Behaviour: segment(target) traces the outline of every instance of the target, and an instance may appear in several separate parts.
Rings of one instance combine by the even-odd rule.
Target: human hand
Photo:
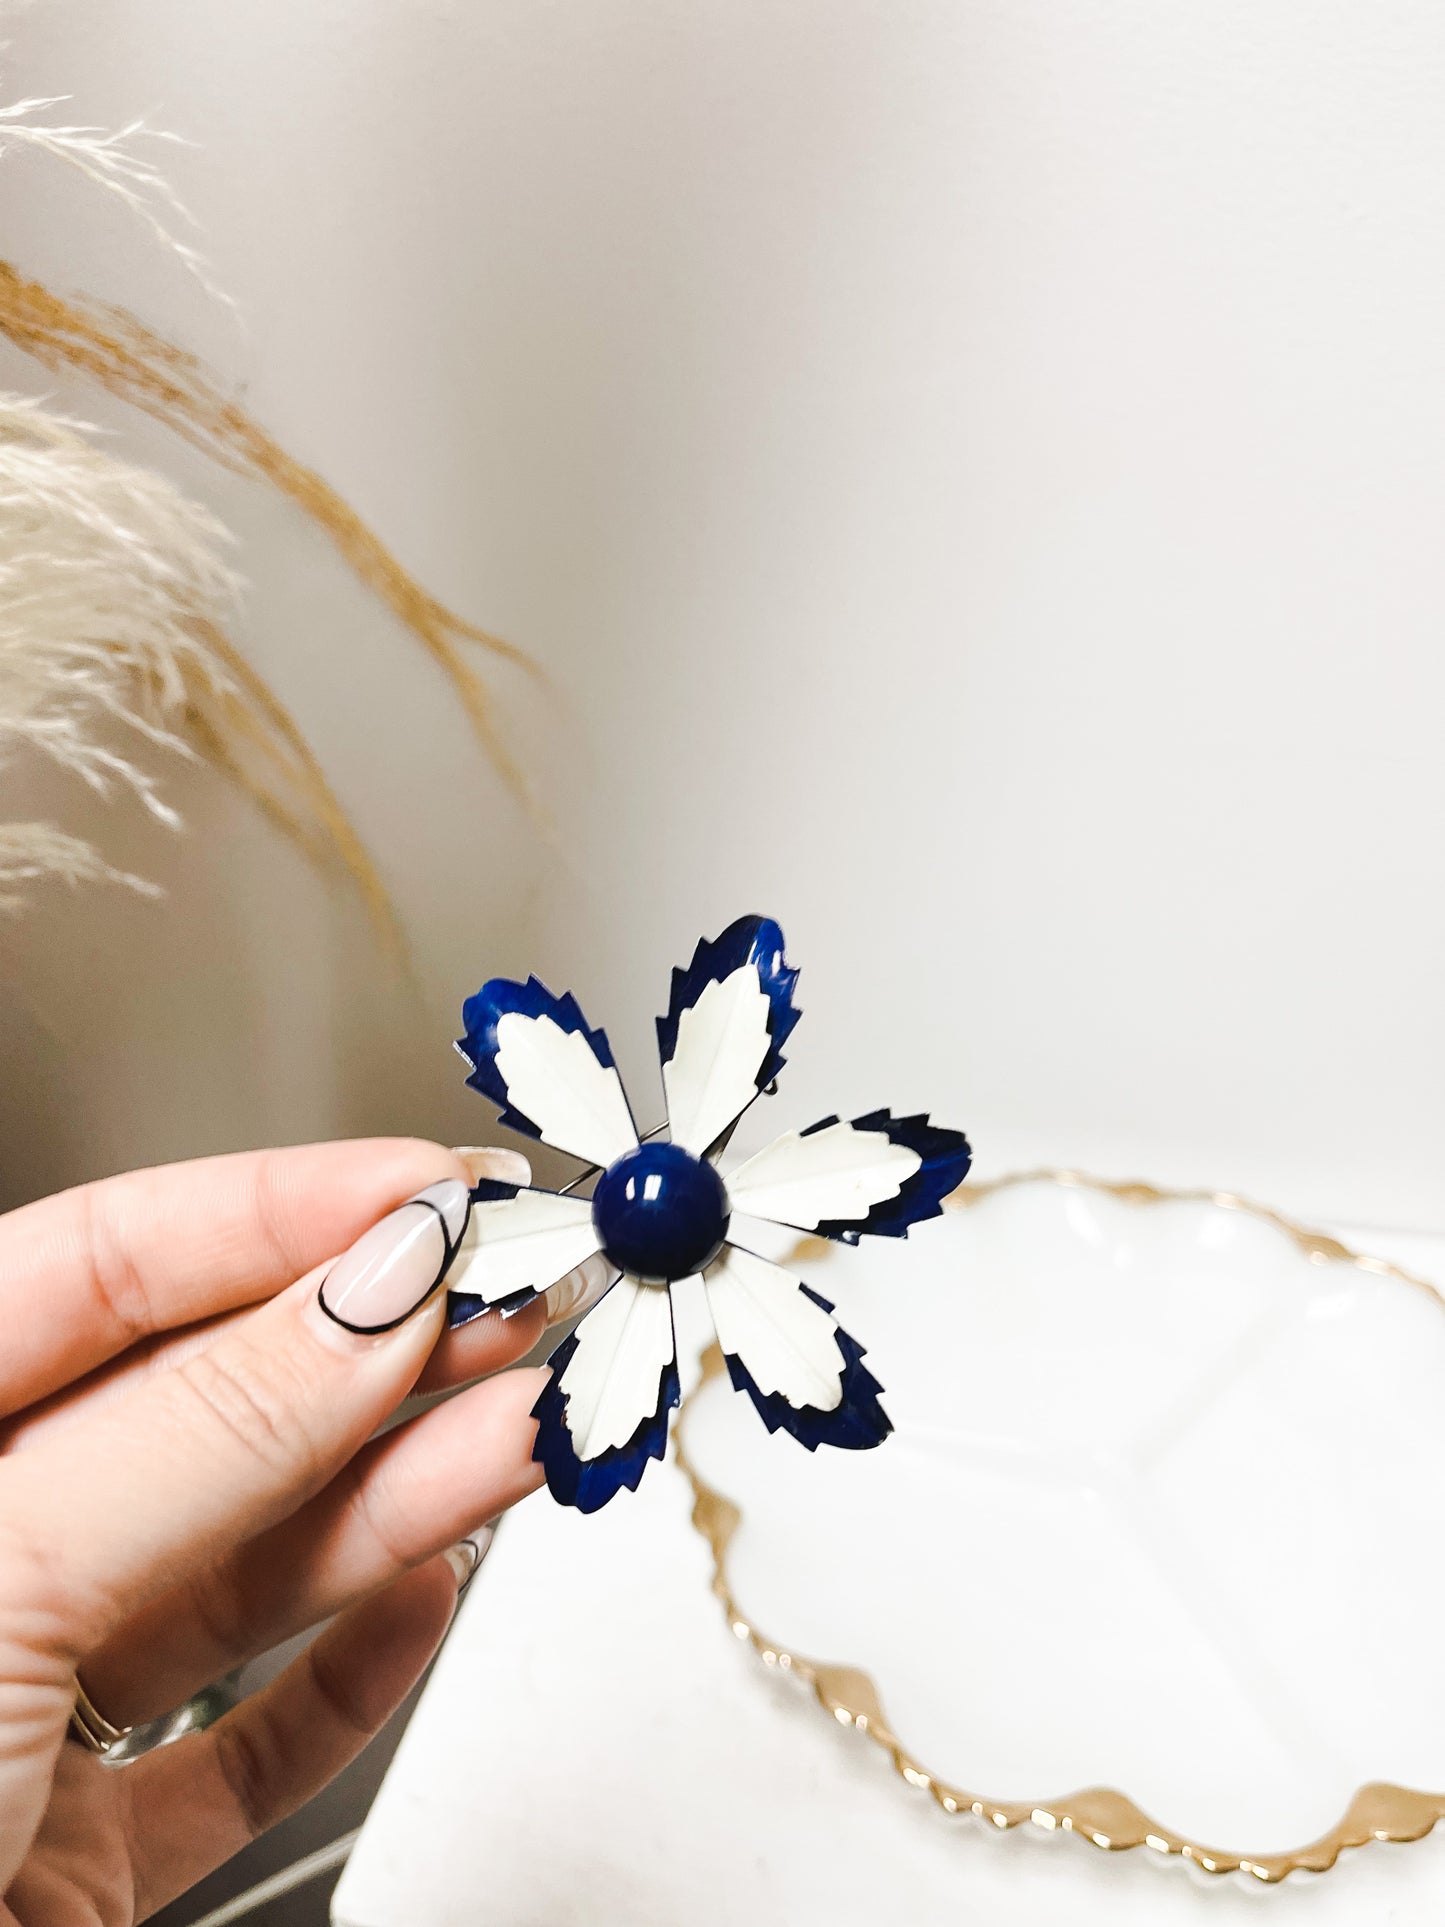
[[[0,1219],[0,1891],[4,1927],[132,1927],[322,1788],[386,1721],[429,1661],[455,1609],[458,1574],[443,1552],[538,1485],[530,1410],[545,1374],[518,1370],[489,1380],[376,1439],[371,1435],[411,1390],[441,1390],[517,1360],[541,1335],[543,1306],[445,1332],[442,1215],[421,1207],[386,1216],[422,1188],[469,1177],[457,1155],[423,1142],[378,1139],[224,1157],[129,1174],[43,1200]],[[333,1615],[340,1615],[277,1680],[210,1727],[118,1769],[66,1737],[78,1673],[98,1709],[119,1726],[156,1718],[232,1667]],[[494,1175],[517,1179],[519,1158],[494,1152]],[[362,1250],[343,1267],[332,1262],[359,1238]],[[390,1329],[361,1336],[336,1320]]]

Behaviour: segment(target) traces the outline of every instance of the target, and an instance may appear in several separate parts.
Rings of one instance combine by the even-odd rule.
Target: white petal
[[[670,1290],[623,1277],[578,1326],[576,1349],[559,1382],[566,1399],[565,1420],[577,1457],[585,1462],[626,1444],[643,1420],[656,1414],[663,1374],[675,1355]]]
[[[804,1134],[794,1130],[784,1134],[738,1168],[726,1181],[732,1208],[743,1213],[811,1231],[826,1221],[863,1222],[875,1205],[897,1196],[906,1182],[921,1168],[922,1158],[910,1146],[892,1142],[884,1132],[864,1130],[844,1121]]]
[[[662,1069],[672,1141],[700,1156],[757,1095],[757,1072],[772,1048],[769,1021],[772,1006],[753,963],[744,964],[721,980],[708,982],[696,1002],[679,1015],[675,1052]]]
[[[474,1295],[494,1304],[523,1290],[545,1290],[598,1250],[599,1240],[592,1223],[590,1200],[535,1190],[521,1190],[512,1198],[474,1203],[458,1257],[447,1279],[448,1291]]]
[[[828,1411],[840,1405],[845,1358],[835,1336],[836,1320],[805,1293],[797,1277],[748,1251],[729,1245],[704,1275],[707,1299],[722,1350],[740,1359],[760,1392],[780,1394],[790,1405]]]
[[[507,1011],[497,1020],[495,1065],[507,1088],[509,1103],[534,1122],[546,1143],[604,1168],[637,1144],[637,1133],[617,1070],[600,1063],[584,1032],[564,1029],[549,1015],[532,1016],[520,1011]]]

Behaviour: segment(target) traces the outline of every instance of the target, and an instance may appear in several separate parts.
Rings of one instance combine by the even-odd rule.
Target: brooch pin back
[[[591,1195],[483,1180],[476,1186],[449,1289],[453,1325],[490,1311],[514,1312],[582,1266],[601,1272],[605,1290],[549,1360],[551,1377],[532,1411],[539,1427],[534,1452],[555,1499],[589,1513],[638,1484],[649,1460],[662,1457],[679,1387],[670,1291],[688,1279],[700,1279],[733,1385],[749,1396],[769,1431],[784,1430],[811,1451],[824,1444],[855,1450],[877,1446],[891,1429],[861,1347],[833,1318],[833,1307],[794,1275],[734,1240],[735,1215],[853,1243],[865,1235],[899,1236],[931,1216],[968,1173],[971,1151],[962,1133],[882,1110],[786,1132],[724,1177],[717,1168],[743,1112],[777,1083],[784,1045],[800,1017],[780,927],[753,915],[698,945],[688,968],[673,970],[667,1014],[656,1020],[667,1113],[666,1135],[641,1138],[604,1031],[591,1028],[571,994],[556,996],[537,980],[493,979],[465,1003],[458,1049],[472,1067],[467,1082],[496,1103],[502,1124],[584,1162]]]

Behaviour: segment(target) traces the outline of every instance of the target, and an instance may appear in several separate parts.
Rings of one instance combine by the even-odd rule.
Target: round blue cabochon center
[[[598,1181],[592,1198],[593,1222],[608,1261],[629,1275],[652,1282],[669,1283],[700,1271],[715,1256],[726,1235],[729,1213],[725,1189],[713,1168],[676,1145],[662,1142],[643,1144],[611,1165]]]

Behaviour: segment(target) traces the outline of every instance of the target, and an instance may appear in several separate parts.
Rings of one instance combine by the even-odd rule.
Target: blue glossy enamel
[[[668,1014],[655,1020],[662,1064],[670,1063],[676,1052],[681,1015],[696,1004],[709,983],[719,982],[744,964],[752,964],[758,974],[759,987],[768,998],[771,1048],[756,1072],[757,1089],[764,1090],[774,1083],[785,1063],[781,1049],[802,1014],[792,1003],[799,971],[787,965],[783,932],[774,920],[754,915],[738,919],[714,940],[700,939],[687,969],[673,969]]]
[[[696,945],[689,965],[672,971],[667,1010],[656,1025],[673,1135],[683,1141],[634,1144],[636,1133],[604,1031],[590,1027],[574,996],[554,994],[538,980],[492,979],[465,1003],[459,1049],[472,1069],[467,1081],[497,1105],[503,1124],[570,1154],[594,1170],[611,1158],[591,1198],[592,1228],[603,1257],[614,1270],[656,1288],[705,1272],[727,1241],[732,1201],[703,1150],[717,1151],[755,1095],[773,1091],[799,1012],[794,1002],[798,970],[787,961],[782,930],[771,918],[749,914]],[[602,1358],[583,1340],[589,1364],[569,1394],[561,1389],[594,1304],[549,1361],[551,1373],[532,1410],[538,1426],[533,1452],[556,1499],[590,1513],[639,1483],[649,1461],[664,1455],[671,1412],[681,1397],[675,1343],[665,1363],[648,1351]],[[965,1136],[916,1116],[877,1110],[851,1120],[862,1141],[837,1139],[859,1162],[858,1186],[800,1142],[839,1123],[833,1116],[771,1147],[789,1153],[763,1217],[784,1225],[790,1199],[813,1233],[854,1245],[863,1235],[903,1237],[915,1223],[941,1215],[944,1199],[966,1177],[971,1155]],[[892,1429],[860,1344],[831,1321],[837,1354],[818,1345],[814,1363],[835,1404],[794,1406],[776,1384],[769,1348],[790,1342],[788,1318],[760,1300],[738,1322],[726,1319],[739,1352],[724,1354],[732,1384],[749,1397],[770,1432],[784,1431],[806,1448],[875,1448]],[[456,1275],[506,1279],[505,1296],[449,1292],[448,1321],[455,1326],[490,1312],[509,1317],[556,1283],[557,1247],[540,1237],[528,1261]],[[496,1238],[532,1236],[536,1215],[529,1188],[486,1179],[472,1190],[473,1207],[495,1206],[488,1228]],[[882,1160],[896,1184],[874,1180],[868,1133],[917,1156]],[[586,1458],[597,1410],[610,1391],[605,1444]],[[740,1180],[736,1196],[750,1211],[769,1187]],[[520,1197],[514,1233],[506,1231],[502,1212]],[[795,1280],[803,1296],[831,1315],[829,1303]],[[622,1415],[637,1421],[619,1444]],[[809,1196],[809,1175],[829,1182]],[[744,973],[752,971],[764,1008]]]
[[[971,1149],[965,1134],[932,1124],[926,1113],[896,1118],[885,1108],[852,1119],[855,1130],[885,1134],[891,1143],[905,1145],[920,1157],[920,1168],[903,1183],[895,1197],[876,1203],[863,1220],[821,1220],[815,1228],[817,1235],[856,1245],[863,1234],[904,1237],[914,1224],[942,1214],[942,1200],[962,1183],[971,1166]],[[800,1133],[806,1138],[839,1121],[832,1115]]]
[[[464,1036],[456,1041],[456,1050],[474,1067],[466,1082],[496,1103],[502,1125],[537,1139],[545,1136],[541,1125],[512,1104],[510,1091],[498,1064],[498,1025],[511,1012],[530,1018],[547,1018],[564,1032],[582,1035],[599,1063],[608,1070],[616,1067],[604,1029],[591,1029],[573,994],[555,995],[533,975],[524,982],[494,977],[463,1004]]]
[[[883,1388],[862,1363],[864,1349],[841,1326],[835,1334],[843,1359],[840,1404],[826,1411],[808,1406],[795,1408],[779,1394],[762,1392],[740,1358],[730,1353],[724,1356],[734,1389],[747,1393],[770,1433],[783,1429],[812,1452],[821,1444],[851,1450],[875,1448],[894,1429],[878,1398]],[[816,1304],[831,1313],[834,1306],[799,1280],[799,1290]]]
[[[593,1195],[593,1221],[605,1255],[620,1271],[652,1283],[668,1283],[698,1273],[715,1257],[726,1236],[730,1211],[725,1190],[713,1167],[674,1144],[659,1142],[643,1144],[613,1164],[599,1179]]]
[[[657,1409],[643,1418],[626,1444],[584,1462],[577,1456],[565,1417],[566,1400],[560,1389],[561,1380],[578,1346],[575,1331],[548,1360],[552,1373],[531,1412],[538,1424],[532,1459],[543,1466],[548,1487],[559,1503],[574,1506],[585,1514],[599,1510],[622,1489],[636,1490],[650,1460],[664,1457],[671,1410],[680,1403],[680,1385],[675,1357],[661,1374]]]

